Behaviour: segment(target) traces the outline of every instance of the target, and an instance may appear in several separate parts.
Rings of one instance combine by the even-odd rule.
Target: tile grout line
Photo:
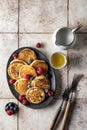
[[[0,98],[1,99],[16,99],[14,98],[6,98],[2,97],[4,98]]]
[[[0,32],[0,34],[53,34],[53,32]],[[75,34],[87,34],[87,32],[78,32]]]
[[[69,63],[68,50],[67,51],[67,86],[69,86],[69,70],[68,72]],[[67,27],[69,27],[69,0],[67,0]]]
[[[20,11],[20,8],[19,3],[20,5],[20,0],[18,0],[18,34],[17,32],[18,36],[18,49],[19,47],[19,33],[20,35],[19,26],[20,22],[19,24],[20,21],[19,20],[20,13],[19,15]]]

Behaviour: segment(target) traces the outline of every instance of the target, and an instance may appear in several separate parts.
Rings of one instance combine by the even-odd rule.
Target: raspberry
[[[11,79],[9,81],[10,84],[14,84],[15,80]]]
[[[18,54],[16,53],[14,53],[13,56],[14,59],[17,59],[18,58]]]
[[[43,68],[39,67],[38,69],[37,67],[37,74],[42,74],[43,72]]]
[[[30,76],[29,74],[25,74],[23,78],[27,80],[29,80]]]
[[[41,47],[41,43],[38,42],[36,45],[37,48],[40,48]]]
[[[23,106],[24,105],[28,104],[28,100],[27,99],[23,99],[22,102]]]
[[[53,96],[54,94],[54,92],[53,91],[49,91],[48,94],[48,96]]]
[[[14,113],[13,110],[8,110],[6,111],[9,116],[13,114]]]
[[[25,98],[24,95],[19,95],[18,99],[21,101]]]

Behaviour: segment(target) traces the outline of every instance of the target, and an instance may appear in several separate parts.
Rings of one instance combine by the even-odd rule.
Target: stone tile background
[[[67,85],[71,83],[74,73],[80,73],[84,74],[84,76],[81,80],[78,85],[76,98],[76,102],[72,106],[70,116],[70,120],[68,123],[66,130],[86,130],[87,128],[87,91],[87,54],[87,0],[51,0],[0,0],[0,62],[0,78],[1,82],[0,83],[0,107],[0,130],[49,130],[52,122],[59,106],[61,101],[60,99],[61,97],[62,92],[63,92]],[[72,49],[70,49],[67,51],[63,51],[67,57],[68,59],[68,63],[66,67],[62,70],[60,71],[56,71],[57,82],[58,94],[55,99],[54,103],[43,109],[38,110],[34,110],[26,107],[19,103],[17,101],[13,96],[10,91],[6,80],[6,64],[9,57],[13,51],[20,47],[27,46],[35,47],[35,46],[37,42],[41,42],[43,46],[39,50],[43,52],[47,57],[50,61],[50,57],[52,53],[58,51],[57,47],[53,45],[52,40],[52,34],[55,29],[58,28],[65,26],[68,26],[73,28],[79,24],[80,22],[83,26],[77,33],[77,41],[75,45]],[[19,106],[20,110],[18,114],[10,117],[7,116],[4,110],[5,104],[9,102],[10,101],[16,102]],[[61,129],[58,126],[57,130]]]

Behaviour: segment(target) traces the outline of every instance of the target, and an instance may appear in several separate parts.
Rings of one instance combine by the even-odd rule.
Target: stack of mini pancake
[[[12,60],[9,65],[8,68],[8,75],[9,75],[11,79],[15,80],[14,87],[15,90],[21,95],[25,95],[27,100],[30,102],[28,103],[37,104],[38,104],[44,101],[46,96],[44,95],[46,95],[45,90],[48,89],[49,91],[50,87],[50,82],[48,78],[47,79],[46,74],[48,71],[48,64],[43,60],[41,60],[37,59],[37,57],[35,51],[31,49],[26,48],[19,52],[17,59]],[[38,74],[36,70],[39,68],[42,68],[43,69],[43,73],[42,74]],[[30,77],[32,78],[24,78],[25,75]],[[31,61],[33,62],[30,62]]]

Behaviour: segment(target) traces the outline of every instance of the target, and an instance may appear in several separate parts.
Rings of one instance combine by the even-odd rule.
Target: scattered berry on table
[[[14,110],[14,107],[12,106],[10,106],[10,110]]]
[[[8,110],[6,111],[9,116],[10,116],[15,112],[12,110]]]
[[[9,106],[5,106],[5,111],[9,110],[11,108]]]
[[[41,47],[41,43],[38,42],[36,45],[37,48],[40,48]]]
[[[26,97],[23,95],[19,95],[18,99],[21,101]]]
[[[13,111],[14,110],[15,113],[18,112],[18,108],[15,104]]]
[[[18,112],[19,108],[18,107],[15,103],[11,102],[7,103],[5,106],[5,110],[8,115],[11,115]]]
[[[13,107],[15,105],[11,102],[9,103],[8,104],[9,107]]]
[[[9,81],[10,84],[14,84],[15,80],[11,79]]]
[[[18,58],[18,54],[16,53],[14,53],[13,56],[14,59],[17,59]]]
[[[48,96],[54,96],[54,92],[53,91],[49,91],[48,94]]]
[[[30,76],[29,74],[25,74],[23,78],[27,80],[29,80]]]
[[[28,104],[28,100],[27,99],[23,99],[22,102],[23,106],[24,105]]]
[[[37,67],[37,74],[41,75],[42,73],[43,75],[43,68],[39,67],[38,69]]]

